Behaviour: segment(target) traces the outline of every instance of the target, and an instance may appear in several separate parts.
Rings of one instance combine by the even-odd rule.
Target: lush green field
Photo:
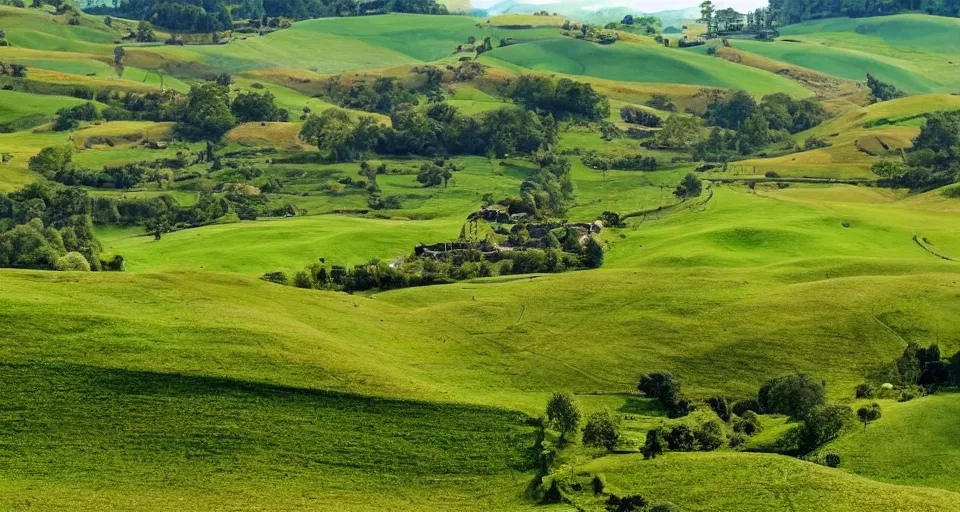
[[[960,84],[960,60],[954,59],[960,50],[956,34],[960,27],[960,20],[922,15],[899,15],[885,17],[858,19],[833,19],[809,22],[783,27],[779,41],[772,43],[737,41],[733,43],[735,47],[781,61],[798,65],[835,76],[863,81],[868,72],[910,93],[937,92],[955,92]],[[789,38],[797,42],[783,41]]]
[[[0,368],[2,388],[0,424],[17,429],[0,444],[1,506],[9,511],[26,507],[50,510],[61,508],[163,510],[300,510],[304,507],[363,511],[373,507],[394,510],[456,510],[480,505],[489,510],[526,510],[520,498],[531,468],[532,428],[522,426],[521,415],[500,410],[381,399],[238,380],[72,364],[11,364],[7,360]]]
[[[305,105],[312,113],[330,108],[322,85],[334,73],[346,79],[407,75],[412,65],[456,66],[455,46],[490,35],[494,48],[478,60],[491,67],[475,82],[443,82],[446,100],[468,115],[517,105],[499,100],[498,82],[516,73],[541,72],[588,81],[611,98],[611,121],[619,123],[619,107],[644,104],[654,93],[668,93],[681,112],[696,104],[700,87],[743,89],[758,97],[780,91],[801,98],[824,92],[802,80],[827,76],[862,80],[868,71],[916,95],[864,107],[856,83],[825,77],[847,99],[828,106],[837,115],[795,137],[821,136],[830,146],[778,157],[731,162],[728,170],[699,173],[702,178],[757,176],[873,178],[870,166],[909,147],[927,112],[960,109],[960,20],[914,15],[819,21],[784,28],[774,44],[736,40],[734,49],[762,63],[664,47],[638,35],[605,46],[566,37],[556,27],[563,18],[385,15],[303,21],[265,36],[239,34],[223,45],[128,45],[124,77],[116,77],[112,43],[135,23],[83,15],[79,26],[45,9],[0,8],[0,26],[14,46],[0,50],[0,59],[28,65],[28,81],[3,80],[44,94],[0,91],[0,123],[49,120],[59,108],[83,102],[68,96],[74,87],[181,91],[219,71],[234,73],[231,93],[269,90],[291,122],[251,122],[234,127],[215,148],[223,161],[188,162],[163,185],[150,181],[128,190],[88,189],[93,197],[150,198],[169,193],[184,207],[232,182],[283,185],[266,193],[270,208],[291,204],[298,215],[239,222],[233,213],[222,222],[163,234],[159,241],[141,226],[95,226],[105,252],[125,256],[126,272],[72,273],[0,269],[0,508],[13,510],[606,510],[588,490],[571,496],[572,504],[536,506],[531,492],[538,449],[533,421],[552,392],[569,389],[589,413],[607,408],[624,417],[620,448],[631,453],[603,454],[575,443],[558,453],[551,470],[580,475],[604,474],[609,490],[674,503],[686,510],[960,511],[960,394],[935,395],[906,403],[883,402],[883,418],[822,448],[843,458],[837,470],[781,455],[739,452],[673,453],[646,462],[636,452],[650,427],[683,423],[693,426],[715,415],[704,406],[690,416],[672,420],[654,401],[635,392],[640,374],[671,371],[691,399],[753,397],[765,379],[802,371],[826,382],[830,400],[855,406],[854,387],[903,352],[905,340],[939,344],[944,356],[960,350],[960,203],[949,187],[924,193],[838,184],[705,185],[700,198],[682,201],[672,193],[683,176],[699,166],[687,152],[650,148],[627,136],[604,141],[596,124],[560,123],[557,151],[569,155],[575,197],[566,213],[567,221],[593,222],[604,212],[635,213],[622,227],[605,227],[603,267],[588,271],[487,277],[445,285],[351,295],[274,284],[258,278],[275,270],[290,274],[321,258],[329,264],[352,265],[410,255],[416,244],[457,240],[468,215],[490,198],[516,196],[535,167],[529,158],[454,157],[458,169],[446,185],[425,187],[415,180],[422,164],[430,160],[363,155],[390,170],[376,177],[380,198],[396,198],[399,208],[368,211],[372,193],[357,183],[359,163],[323,163],[297,138]],[[205,144],[173,141],[173,124],[144,121],[88,122],[72,132],[52,132],[37,123],[0,135],[0,152],[14,157],[0,168],[0,192],[40,179],[26,162],[46,146],[69,144],[74,148],[73,163],[90,169],[201,154]],[[657,172],[589,169],[577,155],[656,156]],[[773,445],[792,426],[784,416],[763,416],[765,430],[741,449],[758,450]],[[506,29],[497,25],[550,25],[550,28]],[[166,141],[165,149],[147,149],[141,141]]]
[[[686,511],[753,511],[758,510],[781,511],[806,510],[871,512],[876,511],[960,511],[960,495],[948,491],[907,487],[879,483],[834,469],[775,455],[738,453],[672,453],[647,462],[638,455],[604,457],[578,467],[577,471],[605,475],[609,485],[623,493],[640,493],[657,503],[666,501],[676,504]]]
[[[905,403],[882,402],[883,416],[865,429],[861,429],[826,446],[823,450],[837,453],[841,456],[842,468],[846,471],[879,481],[893,484],[941,488],[956,492],[960,490],[960,484],[956,477],[960,468],[960,435],[956,427],[956,420],[960,412],[960,395],[948,393]]]
[[[486,57],[529,69],[575,75],[581,75],[627,82],[675,83],[743,89],[758,96],[775,92],[784,92],[799,97],[806,96],[811,93],[795,82],[763,71],[694,53],[664,48],[658,46],[623,42],[609,46],[604,46],[584,41],[565,38],[547,40],[495,49]]]

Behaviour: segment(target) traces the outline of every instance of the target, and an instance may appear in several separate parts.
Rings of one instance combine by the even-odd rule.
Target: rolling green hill
[[[960,485],[956,478],[960,443],[955,426],[956,417],[960,412],[960,395],[948,393],[905,403],[883,403],[883,417],[867,427],[829,444],[823,451],[831,451],[841,455],[843,470],[876,480],[894,484],[941,488],[956,492],[960,490]]]
[[[528,69],[594,77],[627,82],[677,83],[743,89],[758,96],[775,92],[784,92],[799,97],[806,96],[811,93],[795,82],[769,73],[690,52],[667,49],[658,46],[626,43],[603,46],[588,42],[564,38],[510,46],[490,51],[488,59],[495,59]]]
[[[955,92],[960,85],[960,60],[954,59],[960,50],[955,34],[960,27],[960,20],[922,15],[897,15],[862,19],[833,19],[808,22],[784,27],[777,42],[734,41],[734,46],[767,57],[805,67],[831,75],[862,81],[868,72],[910,93],[939,92]]]

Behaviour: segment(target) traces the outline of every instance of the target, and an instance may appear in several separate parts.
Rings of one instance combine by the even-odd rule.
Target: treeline
[[[158,26],[181,32],[210,32],[231,30],[234,19],[256,19],[284,17],[301,20],[313,18],[349,16],[395,12],[425,14],[447,14],[447,8],[433,0],[377,0],[366,2],[358,2],[347,0],[240,0],[236,2],[226,2],[222,0],[123,0],[114,8],[101,6],[87,9],[91,14],[103,14],[148,21]]]
[[[40,180],[8,195],[0,194],[0,267],[67,270],[122,270],[124,260],[119,257],[101,259],[102,246],[94,234],[93,227],[93,202],[83,189],[56,185]]]
[[[775,142],[792,142],[791,135],[819,125],[827,118],[827,113],[820,103],[811,99],[795,100],[786,94],[780,93],[764,96],[759,103],[749,94],[743,91],[728,92],[717,90],[708,90],[703,93],[707,96],[706,108],[698,114],[708,123],[714,127],[707,139],[697,142],[694,146],[693,155],[695,159],[718,161],[723,161],[738,155],[747,155]]]
[[[874,164],[872,168],[873,172],[882,178],[881,182],[884,186],[901,187],[917,190],[927,190],[955,183],[960,180],[960,111],[954,112],[939,112],[928,114],[919,134],[914,140],[911,148],[906,154],[906,159],[883,159]]]
[[[317,146],[325,158],[335,161],[350,161],[370,151],[382,154],[430,156],[475,155],[487,155],[502,157],[508,154],[529,154],[542,146],[555,144],[557,133],[556,124],[551,115],[507,109],[496,110],[473,116],[461,115],[456,108],[446,103],[433,103],[423,106],[406,106],[391,113],[392,127],[383,126],[371,117],[363,117],[354,121],[345,110],[331,109],[309,116],[301,128],[299,138]]]
[[[96,94],[95,99],[109,106],[101,111],[92,103],[59,109],[54,130],[69,130],[77,128],[82,121],[112,120],[138,120],[158,122],[174,122],[176,136],[189,141],[211,140],[216,141],[239,123],[248,122],[286,122],[289,118],[289,112],[278,106],[272,93],[242,92],[231,101],[229,87],[233,79],[227,74],[221,74],[214,80],[192,86],[188,94],[184,95],[173,91],[139,93],[105,89]]]
[[[329,266],[321,262],[311,264],[290,278],[282,272],[266,273],[262,278],[268,281],[300,287],[352,293],[373,290],[382,291],[410,287],[444,284],[482,277],[536,273],[552,273],[599,267],[603,264],[604,255],[601,243],[584,229],[572,226],[560,226],[539,237],[532,237],[525,224],[513,225],[508,240],[503,242],[511,250],[499,250],[496,243],[489,239],[480,243],[457,242],[450,244],[451,250],[434,252],[419,247],[414,253],[391,264],[378,260],[350,267],[338,265]]]
[[[829,1],[811,0],[769,0],[770,15],[782,25],[787,25],[815,19],[838,17],[858,17],[890,15],[905,12],[924,12],[935,15],[956,17],[960,15],[960,0],[833,0]]]
[[[501,87],[501,95],[523,105],[528,109],[549,112],[556,118],[561,120],[574,119],[590,121],[598,121],[609,116],[609,102],[607,98],[594,90],[589,83],[576,81],[564,78],[557,81],[543,75],[523,75],[503,81]]]

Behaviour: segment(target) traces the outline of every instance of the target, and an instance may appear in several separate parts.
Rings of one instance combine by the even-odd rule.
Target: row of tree
[[[313,18],[348,16],[394,12],[425,14],[448,14],[447,8],[434,0],[376,0],[361,2],[350,0],[243,0],[227,2],[223,0],[122,0],[115,8],[103,6],[87,9],[92,14],[107,14],[126,18],[146,20],[164,28],[184,32],[200,32],[207,33],[232,29],[234,19],[261,19],[265,17],[277,18],[281,17],[301,20]]]
[[[925,12],[931,14],[943,16],[960,16],[960,0],[832,0],[828,1],[816,0],[769,0],[769,9],[772,17],[782,25],[786,25],[814,19],[838,17],[856,17],[889,15],[904,12]]]

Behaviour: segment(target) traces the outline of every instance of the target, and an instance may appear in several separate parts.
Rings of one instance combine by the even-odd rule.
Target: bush
[[[804,423],[799,432],[798,447],[802,452],[808,452],[829,441],[839,436],[846,427],[852,423],[854,414],[850,407],[843,405],[820,405],[813,408],[804,419]]]
[[[729,401],[723,397],[712,397],[707,399],[707,403],[722,421],[727,422],[731,419],[732,410]]]
[[[816,407],[826,403],[826,392],[824,384],[805,374],[796,374],[772,379],[766,382],[760,389],[757,397],[764,413],[775,413],[787,415],[794,419],[802,419]]]
[[[694,433],[694,436],[697,441],[698,446],[701,451],[712,451],[724,445],[725,435],[721,423],[715,420],[709,420],[701,425]]]
[[[685,452],[695,451],[696,447],[696,439],[693,430],[688,426],[684,424],[678,424],[670,429],[665,435],[665,439],[670,450],[674,451]]]
[[[762,431],[763,428],[758,415],[752,411],[749,410],[744,412],[743,416],[734,420],[733,428],[735,432],[744,434],[751,436],[756,433]]]
[[[608,411],[605,410],[593,413],[589,416],[583,432],[582,442],[584,446],[602,447],[609,451],[613,451],[620,439],[620,428],[619,419]]]
[[[827,466],[831,468],[838,468],[841,462],[840,456],[834,453],[828,453],[825,458],[825,462]]]
[[[610,495],[605,504],[606,510],[610,512],[638,512],[643,510],[648,506],[648,502],[642,495],[631,495],[622,497],[615,495]]]
[[[876,397],[876,391],[875,387],[871,384],[867,383],[861,383],[856,387],[855,392],[855,397],[859,399],[870,399]]]
[[[84,256],[78,252],[70,252],[56,260],[55,266],[57,271],[81,271],[88,272],[91,270],[91,266]]]
[[[309,273],[305,271],[301,270],[296,273],[293,282],[295,287],[308,289],[313,287],[314,283],[313,276]]]
[[[743,417],[747,411],[751,411],[758,414],[762,412],[762,409],[758,400],[753,398],[750,398],[737,401],[733,404],[732,411],[735,415]]]
[[[288,284],[288,276],[283,272],[280,271],[276,272],[271,272],[264,274],[260,279],[270,282],[284,285]]]
[[[591,481],[591,487],[595,495],[603,494],[606,485],[605,481],[601,475],[595,475]]]

